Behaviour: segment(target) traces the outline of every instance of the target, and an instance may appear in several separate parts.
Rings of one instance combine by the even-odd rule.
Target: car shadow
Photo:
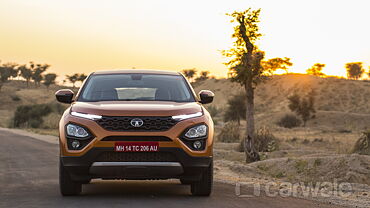
[[[91,196],[109,196],[113,197],[118,196],[120,197],[125,196],[146,197],[150,196],[153,197],[157,196],[176,197],[187,196],[191,195],[190,190],[190,185],[183,185],[177,180],[134,180],[136,181],[128,180],[92,180],[91,183],[83,185],[83,190],[81,195],[86,197]]]

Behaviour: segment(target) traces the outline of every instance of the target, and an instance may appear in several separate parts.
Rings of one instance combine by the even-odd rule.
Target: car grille
[[[98,157],[96,161],[99,162],[176,162],[177,160],[174,154],[173,154],[169,152],[104,152]]]
[[[175,125],[176,121],[169,116],[165,117],[145,117],[113,116],[103,116],[102,118],[96,121],[100,126],[109,131],[165,131],[169,129]],[[139,127],[135,127],[130,124],[131,120],[136,118],[138,118],[143,121],[143,125]]]

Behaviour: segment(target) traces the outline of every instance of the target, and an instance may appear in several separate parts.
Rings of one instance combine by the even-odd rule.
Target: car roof
[[[103,70],[94,72],[93,74],[123,74],[127,73],[131,74],[133,73],[146,74],[154,74],[171,75],[180,75],[180,73],[179,72],[171,71],[159,70],[141,69],[120,69],[118,70]]]

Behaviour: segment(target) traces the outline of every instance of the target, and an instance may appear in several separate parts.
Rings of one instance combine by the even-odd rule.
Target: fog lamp
[[[73,140],[71,144],[72,148],[74,149],[78,149],[80,146],[80,142],[77,140]]]
[[[202,142],[198,141],[196,141],[193,143],[193,147],[196,149],[201,149],[202,147]]]

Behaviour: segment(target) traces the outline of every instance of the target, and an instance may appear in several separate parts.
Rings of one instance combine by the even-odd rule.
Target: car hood
[[[190,114],[202,111],[202,108],[200,104],[195,102],[185,103],[174,102],[160,101],[103,101],[99,102],[76,102],[71,105],[71,110],[75,112],[85,113],[98,115],[109,116],[170,116],[177,115]]]

